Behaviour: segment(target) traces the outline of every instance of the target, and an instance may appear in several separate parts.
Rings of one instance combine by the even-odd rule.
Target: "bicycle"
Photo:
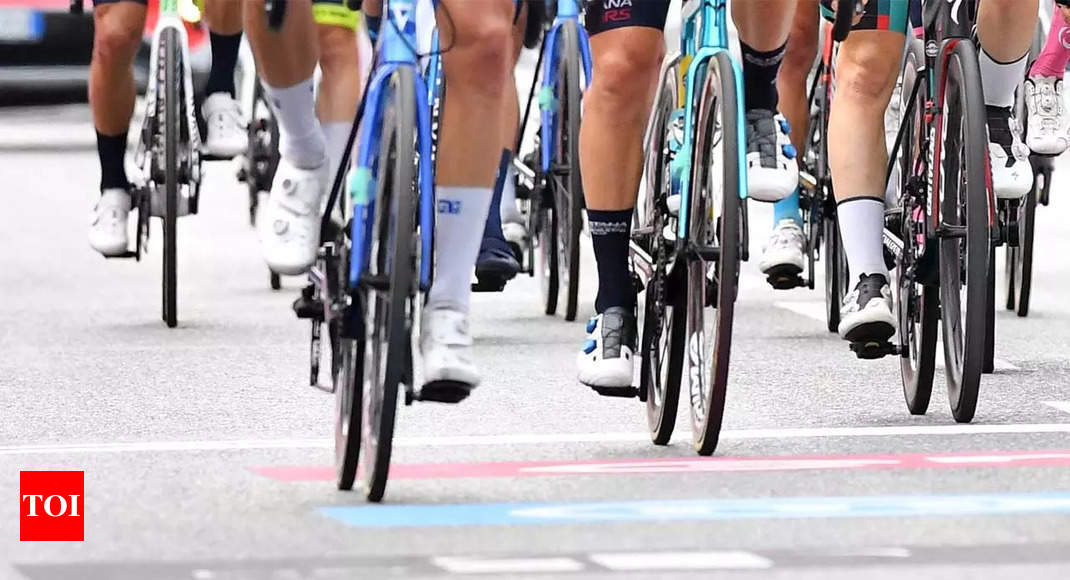
[[[899,171],[900,195],[886,212],[886,225],[883,236],[886,254],[894,258],[896,275],[894,295],[899,326],[898,344],[851,344],[859,358],[877,358],[893,354],[901,356],[901,372],[906,405],[912,414],[925,414],[930,400],[935,363],[938,321],[942,329],[946,376],[951,412],[958,423],[973,420],[989,342],[988,313],[991,309],[990,275],[993,246],[1000,240],[987,157],[987,125],[976,49],[972,36],[976,15],[975,2],[950,4],[939,3],[926,13],[924,40],[910,37],[902,70],[902,120],[889,161],[887,178]],[[926,51],[926,43],[939,50]]]
[[[515,163],[522,184],[517,193],[527,211],[529,239],[527,252],[519,252],[526,273],[540,275],[544,310],[548,316],[557,313],[562,286],[564,290],[564,319],[570,321],[576,320],[578,306],[580,255],[580,236],[583,226],[584,197],[579,162],[579,133],[583,87],[592,77],[591,52],[587,33],[580,21],[581,10],[579,0],[558,0],[556,15],[543,38],[533,83],[518,136],[517,152],[537,90],[540,115],[540,127],[534,153]]]
[[[150,217],[160,217],[163,223],[162,296],[162,318],[170,329],[177,325],[177,220],[180,216],[197,213],[201,178],[200,138],[195,110],[188,38],[185,22],[199,17],[199,12],[190,0],[159,0],[159,13],[152,37],[149,62],[154,71],[149,76],[145,99],[145,114],[134,159],[145,182],[132,191],[132,206],[137,212],[135,249],[115,257],[140,260],[142,253],[147,251],[150,231]],[[70,12],[77,13],[84,12],[84,0],[70,0]]]
[[[641,308],[641,376],[639,388],[628,394],[646,402],[648,424],[654,444],[667,445],[673,431],[682,382],[688,385],[693,446],[700,455],[712,454],[718,442],[725,403],[735,302],[737,297],[740,262],[748,259],[745,203],[747,190],[741,70],[729,53],[726,0],[690,0],[684,4],[680,52],[664,64],[656,104],[646,137],[645,187],[641,189],[630,246],[632,267],[646,295]],[[679,200],[679,212],[670,211],[670,197]]]
[[[349,167],[350,152],[356,142],[356,158],[347,182],[350,203],[342,203],[348,222],[335,223],[330,210],[323,215],[320,253],[301,297],[295,304],[296,314],[312,322],[310,349],[311,384],[319,386],[321,326],[327,323],[332,383],[323,389],[336,394],[335,441],[337,488],[349,491],[358,479],[368,501],[382,500],[388,476],[399,389],[404,383],[405,405],[426,399],[416,390],[413,357],[424,296],[430,288],[432,279],[434,221],[432,103],[437,100],[441,70],[439,55],[433,53],[426,77],[421,71],[417,49],[413,0],[386,0],[375,66],[357,112],[340,168]],[[345,173],[341,168],[333,181],[327,207],[340,203]]]
[[[280,158],[278,146],[279,132],[274,113],[266,98],[262,83],[255,73],[251,84],[253,89],[246,107],[251,118],[247,129],[249,148],[243,157],[237,176],[239,181],[246,185],[249,198],[249,223],[255,228],[261,197],[269,194]],[[281,290],[281,276],[274,272],[269,272],[270,287],[274,290]]]

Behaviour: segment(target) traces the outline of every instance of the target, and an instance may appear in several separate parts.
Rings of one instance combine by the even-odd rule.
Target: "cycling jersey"
[[[331,25],[356,30],[360,22],[361,12],[348,9],[344,0],[313,0],[313,14],[316,23],[322,25]],[[231,1],[229,0],[207,0],[210,1]]]
[[[664,31],[670,0],[591,0],[588,6],[586,17],[586,27],[591,35],[608,30],[630,27],[649,27]]]
[[[916,27],[920,26],[921,18],[921,0],[869,0],[865,7],[863,15],[858,23],[853,26],[852,30],[886,30],[905,34],[911,26]],[[829,20],[834,19],[833,0],[821,0],[821,6],[823,14]]]

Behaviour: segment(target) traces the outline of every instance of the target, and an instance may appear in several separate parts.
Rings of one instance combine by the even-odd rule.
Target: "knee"
[[[841,51],[837,67],[837,99],[845,98],[859,104],[867,105],[883,110],[894,86],[899,66],[899,52],[893,55],[879,50],[875,47],[859,45],[856,50]]]
[[[613,102],[618,109],[627,110],[645,108],[645,100],[636,96],[647,93],[656,82],[664,54],[663,44],[656,47],[638,43],[622,43],[600,53],[596,59],[594,77],[591,90],[604,98]]]
[[[454,47],[447,54],[447,74],[448,90],[457,90],[453,87],[465,87],[461,90],[472,91],[494,99],[504,94],[508,83],[512,81],[510,72],[512,68],[512,39],[511,20],[488,18],[474,21],[463,32],[458,34]]]
[[[142,25],[134,19],[123,19],[120,14],[110,14],[106,12],[97,16],[94,25],[94,34],[93,57],[103,63],[128,64],[133,60],[142,38]]]
[[[351,72],[356,72],[356,65],[359,61],[359,56],[355,32],[346,28],[335,26],[320,26],[318,31],[320,50],[320,65],[325,75],[329,75],[333,77]]]

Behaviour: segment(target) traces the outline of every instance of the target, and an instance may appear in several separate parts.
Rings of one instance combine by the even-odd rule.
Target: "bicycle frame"
[[[185,105],[190,141],[190,181],[195,183],[200,181],[200,138],[194,103],[191,64],[188,35],[184,21],[180,15],[180,5],[184,0],[159,0],[159,15],[153,34],[150,50],[150,66],[155,66],[159,61],[160,38],[164,30],[171,29],[176,30],[180,39],[183,61]],[[150,71],[145,101],[146,121],[155,116],[158,85],[159,81],[155,73]],[[143,164],[144,158],[152,144],[144,142],[144,137],[135,155],[136,163],[140,168]],[[147,121],[144,126],[149,128]],[[151,171],[147,173],[151,178]]]
[[[704,81],[706,69],[711,59],[721,52],[728,52],[727,0],[688,0],[682,8],[683,26],[681,33],[681,61],[686,67],[685,79],[684,128],[684,144],[674,163],[690,164],[694,134],[693,119],[695,115],[695,87]],[[737,154],[739,166],[739,193],[741,199],[747,199],[747,177],[745,125],[743,106],[737,109],[737,121],[739,150]],[[683,170],[680,182],[680,206],[677,235],[681,240],[688,236],[691,186],[690,171]],[[737,94],[742,102],[743,91],[742,71],[738,63],[732,58],[732,63]]]
[[[416,125],[418,134],[419,222],[421,232],[420,289],[426,292],[431,286],[434,215],[433,170],[431,162],[432,138],[429,103],[434,99],[436,82],[428,83],[420,70],[416,28],[416,0],[386,0],[379,42],[375,72],[367,89],[367,104],[361,124],[356,166],[350,178],[349,189],[354,209],[352,224],[352,242],[353,246],[349,277],[350,287],[355,289],[366,264],[371,232],[366,226],[366,218],[374,207],[377,184],[373,181],[373,169],[377,161],[384,105],[391,96],[389,81],[394,72],[401,67],[412,67],[414,71],[417,116]],[[437,75],[439,68],[436,55],[430,68]]]
[[[549,171],[556,131],[556,116],[553,106],[553,92],[557,74],[561,49],[557,41],[561,28],[570,22],[575,24],[578,32],[579,44],[585,76],[589,87],[592,76],[592,60],[588,34],[586,30],[579,22],[580,11],[579,0],[557,0],[557,13],[544,43],[542,59],[543,67],[542,85],[540,91],[541,126],[542,130],[541,151],[541,168],[544,173]]]

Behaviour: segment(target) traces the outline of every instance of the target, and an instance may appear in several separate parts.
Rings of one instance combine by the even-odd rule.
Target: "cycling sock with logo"
[[[849,280],[855,280],[862,275],[880,274],[887,277],[888,273],[883,254],[884,200],[878,197],[856,197],[839,202],[837,206],[837,215],[843,246],[848,263]]]
[[[127,146],[127,131],[115,136],[102,135],[98,130],[96,133],[98,154],[101,167],[101,189],[119,188],[126,189],[130,187],[125,170],[125,154]]]
[[[205,90],[205,95],[211,95],[220,92],[225,92],[234,98],[235,92],[234,75],[239,53],[242,36],[242,32],[232,35],[227,35],[210,32],[210,40],[212,60],[212,64]]]
[[[467,313],[469,309],[471,276],[478,256],[485,222],[493,193],[492,188],[453,186],[437,186],[436,190],[437,220],[435,230],[435,278],[426,304],[427,309],[444,308]]]
[[[1025,72],[1027,54],[1011,62],[1000,62],[995,60],[982,48],[979,62],[985,105],[1010,108],[1014,105],[1015,92]]]
[[[800,206],[800,196],[798,187],[792,194],[780,201],[773,203],[774,213],[774,217],[773,221],[775,226],[785,219],[793,219],[801,228],[803,224]]]
[[[322,124],[322,129],[325,137],[330,171],[330,183],[332,184],[344,153],[346,144],[351,127],[351,122],[326,122]]]
[[[631,225],[633,217],[633,209],[610,211],[588,209],[587,213],[593,248],[596,260],[599,280],[598,289],[595,305],[596,312],[601,313],[612,307],[633,308],[635,301],[635,293],[629,269],[629,245]]]
[[[785,51],[786,43],[778,48],[771,51],[757,51],[740,40],[743,65],[744,91],[745,97],[745,110],[749,111],[757,109],[776,111],[779,100],[776,84],[777,76]]]
[[[310,78],[285,88],[272,87],[264,83],[265,94],[278,119],[280,139],[279,146],[281,155],[291,163],[302,169],[314,169],[320,167],[327,159],[325,138],[315,112],[314,79]]]

